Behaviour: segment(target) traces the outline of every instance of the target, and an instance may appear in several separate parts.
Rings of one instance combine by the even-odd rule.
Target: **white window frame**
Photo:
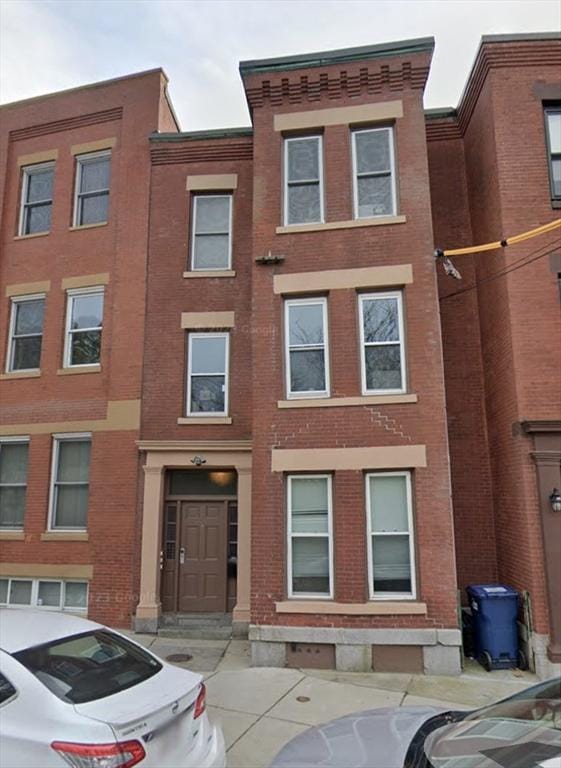
[[[333,525],[332,521],[333,513],[332,474],[301,474],[294,473],[287,476],[287,594],[289,599],[297,599],[332,600],[334,596],[334,561],[333,552],[334,548],[333,537]],[[311,593],[293,592],[292,583],[292,538],[328,538],[329,568],[329,593]],[[292,531],[292,480],[303,479],[327,479],[328,523],[328,529],[326,533],[301,533]]]
[[[229,378],[230,356],[230,332],[198,332],[188,334],[188,356],[187,387],[186,410],[187,416],[206,418],[220,417],[227,416],[229,411]],[[224,387],[224,411],[212,411],[204,412],[191,410],[192,357],[192,341],[196,338],[225,338],[225,351],[224,372],[206,372],[203,374],[193,374],[196,376],[225,376]]]
[[[366,511],[367,517],[367,553],[369,596],[369,600],[417,600],[416,560],[415,553],[415,534],[413,516],[411,471],[393,471],[391,472],[368,472],[365,476]],[[385,592],[374,592],[374,570],[372,552],[372,542],[373,536],[403,536],[406,532],[373,532],[372,527],[372,501],[370,493],[370,478],[389,477],[398,477],[405,477],[406,481],[407,514],[411,575],[411,593]]]
[[[92,446],[92,433],[88,432],[82,433],[70,433],[52,434],[53,443],[52,448],[51,469],[49,495],[48,532],[87,532],[87,524],[83,527],[75,527],[65,528],[55,525],[56,501],[56,481],[59,457],[60,442],[73,442],[89,440]],[[89,495],[90,481],[88,476],[88,503],[89,501]],[[91,452],[90,454],[90,471],[91,469]]]
[[[54,201],[54,177],[55,161],[48,161],[48,162],[26,166],[22,166],[22,180],[21,187],[20,210],[18,224],[18,236],[28,236],[35,234],[42,234],[50,232],[50,229],[35,233],[30,233],[26,235],[24,231],[26,215],[26,208],[49,203],[50,201],[51,209],[51,217],[52,215],[52,208]],[[30,203],[27,200],[29,184],[29,177],[35,172],[41,172],[53,169],[53,192],[50,198],[46,198],[43,200]]]
[[[13,364],[14,360],[15,344],[15,333],[17,309],[17,305],[24,302],[42,300],[46,303],[46,294],[41,293],[11,297],[10,319],[5,371],[7,373],[14,372]],[[40,336],[42,341],[44,333],[44,316],[43,318],[43,328],[41,334],[27,334],[18,336],[17,338]],[[40,371],[40,366],[36,368],[19,369],[15,372],[35,372]]]
[[[555,104],[547,105],[544,106],[544,111],[546,135],[547,154],[548,164],[548,168],[550,183],[550,190],[551,200],[561,200],[561,194],[555,194],[553,172],[553,160],[561,160],[561,153],[554,153],[551,144],[551,137],[550,116],[556,114],[561,115],[561,104]]]
[[[197,194],[193,195],[192,213],[191,240],[190,255],[191,271],[223,271],[232,269],[232,253],[233,231],[233,193],[221,193],[219,194]],[[222,198],[229,198],[228,247],[228,262],[226,266],[220,267],[195,267],[195,241],[197,235],[212,234],[203,232],[197,232],[197,201],[202,198],[208,199],[211,198],[217,199]],[[213,234],[227,234],[225,233],[212,233]]]
[[[27,466],[29,469],[29,448],[30,440],[29,436],[9,436],[9,437],[0,437],[0,463],[1,461],[2,446],[8,444],[24,444],[28,446],[28,459]],[[24,530],[25,520],[25,508],[24,510],[24,520],[21,526],[16,527],[10,526],[2,526],[0,523],[0,531],[20,531]],[[0,487],[23,487],[27,489],[27,481],[24,483],[0,483]]]
[[[81,224],[79,221],[81,205],[80,204],[81,197],[92,197],[107,192],[108,197],[110,197],[110,187],[100,189],[93,192],[83,193],[80,192],[83,166],[90,161],[103,158],[108,157],[111,164],[112,152],[110,149],[103,150],[79,155],[76,156],[76,169],[74,195],[73,227],[85,227],[92,226],[91,224]],[[107,223],[109,216],[109,209],[108,207],[107,219],[103,222],[96,222],[93,226]]]
[[[72,289],[67,290],[66,307],[65,338],[64,342],[63,363],[63,368],[79,368],[88,367],[101,364],[101,345],[103,338],[103,316],[105,312],[105,291],[103,286],[94,286],[92,287]],[[103,298],[102,323],[99,327],[71,329],[72,312],[75,298],[93,294],[101,294]],[[101,335],[100,350],[100,358],[98,362],[94,363],[89,363],[71,364],[71,354],[72,350],[71,337],[74,333],[82,333],[88,331],[100,331]]]
[[[283,148],[283,221],[285,226],[298,226],[309,225],[324,223],[325,219],[324,194],[323,146],[323,136],[320,134],[300,136],[284,137]],[[320,203],[320,219],[316,222],[288,222],[288,191],[290,184],[299,185],[309,183],[317,183],[319,187]],[[312,140],[318,140],[318,168],[319,180],[300,180],[297,182],[290,182],[288,176],[288,147],[291,142],[295,141]]]
[[[406,353],[404,330],[403,303],[403,296],[402,291],[358,294],[359,310],[359,327],[362,395],[393,394],[401,394],[407,392],[407,369],[405,357]],[[366,346],[394,346],[399,344],[400,352],[400,366],[402,387],[398,388],[386,389],[371,389],[367,388],[366,367]],[[387,299],[392,298],[397,298],[398,316],[399,341],[377,342],[365,342],[364,323],[364,300]]]
[[[0,576],[0,578],[8,581],[7,599],[5,603],[0,603],[1,606],[5,606],[14,609],[22,609],[35,608],[47,611],[61,611],[86,615],[89,595],[89,581],[79,578],[70,578],[64,579],[52,577]],[[60,601],[57,606],[44,606],[38,604],[39,586],[39,582],[52,582],[61,584]],[[29,604],[11,604],[9,601],[12,581],[28,581],[32,582],[31,595],[31,600]],[[65,606],[66,587],[67,583],[80,583],[86,585],[86,607],[82,608],[78,606]]]
[[[330,397],[330,367],[329,344],[328,316],[327,297],[309,297],[311,298],[286,299],[284,303],[285,377],[287,399],[326,398]],[[295,349],[319,349],[322,345],[316,344],[295,346],[290,344],[290,306],[321,305],[323,322],[323,341],[325,376],[325,389],[291,392],[291,365],[290,350]]]
[[[361,129],[351,131],[352,141],[353,190],[353,215],[354,219],[358,219],[377,218],[397,215],[397,188],[395,154],[395,145],[394,130],[392,126],[384,126],[382,127]],[[356,138],[357,134],[383,131],[389,134],[390,173],[392,194],[392,211],[389,213],[366,217],[359,216],[358,193],[358,176],[365,177],[387,176],[389,172],[368,172],[358,173],[356,146]]]

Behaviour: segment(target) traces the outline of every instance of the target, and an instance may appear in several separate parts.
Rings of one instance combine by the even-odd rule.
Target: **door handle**
[[[185,553],[186,555],[185,548],[183,547],[181,547],[179,551],[179,561],[181,565],[184,564],[185,560]]]

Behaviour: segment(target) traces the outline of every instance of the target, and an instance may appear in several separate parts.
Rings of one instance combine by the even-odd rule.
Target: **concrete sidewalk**
[[[537,681],[534,675],[513,670],[487,673],[476,663],[469,663],[461,676],[455,677],[368,673],[344,673],[333,671],[266,668],[250,668],[249,642],[241,640],[187,640],[130,634],[161,658],[205,675],[208,708],[211,718],[221,723],[227,743],[229,768],[266,768],[283,745],[309,727],[357,711],[382,707],[427,704],[457,709],[471,709],[491,703],[523,689]],[[178,660],[178,655],[192,657],[187,660]]]

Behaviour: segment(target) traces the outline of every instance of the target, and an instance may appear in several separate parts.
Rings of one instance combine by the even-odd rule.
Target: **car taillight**
[[[201,682],[199,693],[196,700],[194,714],[194,719],[196,719],[202,715],[205,711],[206,707],[206,689],[205,685]]]
[[[134,740],[125,742],[109,744],[81,744],[55,741],[50,746],[61,755],[72,768],[131,768],[139,763],[145,756],[145,750],[139,741]]]

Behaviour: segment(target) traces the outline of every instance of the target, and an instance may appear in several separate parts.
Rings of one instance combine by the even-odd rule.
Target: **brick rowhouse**
[[[0,448],[9,459],[28,451],[24,523],[0,530],[2,583],[9,603],[29,597],[33,604],[75,609],[77,585],[88,583],[89,617],[152,632],[165,625],[194,627],[202,614],[250,635],[253,664],[458,673],[461,661],[457,590],[475,582],[505,581],[527,594],[520,617],[523,646],[541,676],[552,672],[561,638],[556,590],[561,517],[552,512],[549,496],[560,475],[559,249],[551,236],[475,257],[453,259],[464,279],[458,284],[436,267],[433,248],[466,246],[515,234],[558,218],[553,171],[556,111],[561,100],[559,35],[484,37],[457,110],[423,111],[423,94],[433,50],[432,38],[240,64],[253,127],[183,133],[177,130],[160,71],[4,107],[2,243],[3,411]],[[68,357],[67,303],[87,288],[104,290],[100,364],[74,367]],[[72,210],[82,202],[79,164],[112,153],[107,225],[78,227]],[[36,201],[28,198],[29,169],[55,162],[52,221],[48,237],[20,233]],[[30,356],[14,325],[15,312],[32,319],[37,295],[45,299],[40,371],[12,371],[15,348]],[[84,485],[79,457],[91,439],[87,525],[65,530],[56,519],[75,521]],[[503,276],[494,276],[541,252],[544,258]]]

